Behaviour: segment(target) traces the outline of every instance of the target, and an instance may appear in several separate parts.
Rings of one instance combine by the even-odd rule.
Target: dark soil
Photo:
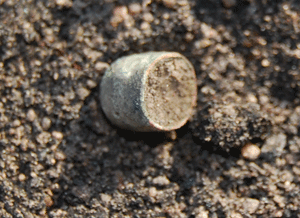
[[[232,217],[299,217],[300,211],[300,9],[300,1],[294,0],[100,0],[0,0],[0,217],[191,217],[203,218]],[[111,125],[103,115],[99,106],[99,84],[107,65],[121,56],[148,51],[176,51],[187,57],[196,69],[198,88],[198,103],[192,121],[174,133],[139,133],[119,129]],[[240,149],[247,143],[255,144],[261,148],[261,155],[255,160],[247,160]]]

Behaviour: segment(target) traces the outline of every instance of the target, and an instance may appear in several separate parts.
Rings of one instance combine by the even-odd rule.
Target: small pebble
[[[109,64],[104,62],[100,62],[100,61],[96,63],[95,66],[95,70],[97,70],[99,72],[104,72],[109,66]]]
[[[259,200],[251,198],[246,198],[244,202],[243,203],[243,207],[246,213],[252,214],[256,212],[254,211],[256,211],[258,207],[260,202],[259,201]]]
[[[165,7],[166,6],[168,8],[174,8],[175,4],[176,6],[176,1],[172,0],[162,0],[162,1]]]
[[[68,7],[72,7],[72,3],[73,4],[71,0],[56,0],[56,4],[59,6]]]
[[[165,186],[169,184],[170,184],[170,182],[168,178],[164,175],[163,176],[159,176],[154,178],[153,180],[153,184],[160,186]]]
[[[116,27],[125,20],[128,16],[128,10],[126,6],[120,6],[116,7],[113,11],[113,15],[110,22],[113,27]]]
[[[8,135],[12,135],[16,134],[16,129],[12,128],[10,128],[8,132],[10,134]]]
[[[39,136],[38,134],[36,138],[37,142],[43,145],[46,145],[51,139],[51,134],[48,132],[43,132],[39,134]]]
[[[233,7],[236,6],[237,1],[235,0],[222,0],[222,3],[225,8],[229,8],[228,9]]]
[[[263,105],[266,105],[270,100],[268,96],[264,95],[260,95],[259,98],[259,103]]]
[[[49,195],[46,195],[44,201],[45,201],[45,205],[48,207],[51,207],[54,203],[52,199]]]
[[[131,15],[135,15],[141,13],[142,9],[141,5],[138,3],[131,3],[129,6],[129,12]]]
[[[148,22],[149,23],[153,22],[154,18],[152,14],[148,12],[149,13],[144,13],[143,17],[144,21]]]
[[[230,215],[231,218],[243,218],[243,217],[240,213],[234,212],[233,211]]]
[[[52,184],[54,183],[52,183],[50,188],[51,188],[52,191],[58,191],[60,189],[60,185],[57,183]]]
[[[90,92],[91,91],[83,87],[79,88],[78,88],[76,92],[80,99],[80,100],[84,100],[88,95],[89,97]]]
[[[18,178],[20,182],[22,182],[26,180],[26,176],[22,173],[20,174],[19,174]]]
[[[66,156],[63,152],[57,151],[55,154],[55,159],[59,161],[61,161],[65,160]]]
[[[34,110],[33,109],[29,109],[27,113],[27,117],[26,115],[28,121],[33,122],[36,118],[36,114]]]
[[[192,33],[188,32],[185,36],[185,40],[188,42],[190,42],[194,39],[194,35]]]
[[[157,189],[154,187],[150,187],[149,190],[149,196],[154,197],[157,195]]]
[[[177,134],[175,130],[169,132],[168,133],[167,131],[166,136],[173,141],[175,141],[177,138]]]
[[[277,203],[279,207],[284,208],[285,206],[285,198],[284,197],[279,195],[275,195],[273,198],[274,202],[276,202]]]
[[[267,45],[267,41],[263,38],[262,37],[258,37],[257,40],[258,43],[263,46]]]
[[[36,178],[38,176],[35,172],[31,172],[30,175],[32,178]]]
[[[265,16],[264,17],[264,21],[269,22],[272,20],[271,16],[267,15]]]
[[[45,116],[42,120],[42,121],[41,125],[44,130],[48,130],[51,126],[52,122],[50,118],[46,117]]]
[[[261,149],[262,153],[271,153],[279,155],[282,154],[285,147],[287,143],[287,137],[284,133],[280,133],[278,134],[274,134],[272,135],[268,138],[267,139]]]
[[[141,30],[148,30],[152,27],[151,26],[148,22],[143,21],[145,22],[142,22],[140,26]]]
[[[59,141],[61,141],[63,138],[63,134],[62,133],[57,131],[53,131],[52,133],[52,137]]]
[[[21,121],[19,120],[14,120],[12,124],[14,128],[15,127],[19,127],[21,125]]]
[[[242,155],[245,159],[254,160],[258,158],[261,152],[260,148],[256,145],[251,143],[246,144],[241,150],[241,153]]]
[[[247,94],[247,97],[246,97],[249,102],[253,103],[257,103],[258,101],[257,97],[253,94],[251,93]]]
[[[87,84],[88,88],[92,89],[96,87],[97,85],[97,83],[95,81],[91,80],[87,80]]]
[[[102,193],[101,195],[100,193],[101,202],[102,200],[104,204],[107,205],[108,205],[112,198],[109,194],[106,194]]]
[[[261,65],[264,67],[269,67],[270,65],[270,61],[268,59],[264,59],[261,61]]]

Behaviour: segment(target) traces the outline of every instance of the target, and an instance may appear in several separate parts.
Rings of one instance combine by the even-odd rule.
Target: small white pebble
[[[162,0],[162,1],[165,7],[166,6],[168,8],[174,8],[175,5],[176,7],[176,1],[172,0]]]
[[[43,145],[46,145],[51,139],[51,134],[48,132],[43,132],[39,134],[36,138],[37,142]]]
[[[112,197],[108,194],[106,194],[102,193],[101,195],[100,193],[100,197],[103,202],[107,204],[111,201]]]
[[[77,90],[76,92],[80,99],[80,100],[84,100],[88,95],[89,97],[90,92],[91,91],[83,87],[82,87],[78,89]]]
[[[118,16],[124,19],[128,16],[128,8],[125,6],[118,6],[113,10],[113,14],[116,16]]]
[[[274,70],[278,72],[279,71],[281,70],[280,66],[276,65],[274,66]]]
[[[286,202],[285,197],[279,195],[275,195],[273,198],[274,202],[276,202],[277,203],[279,207],[284,208],[285,206],[285,200]]]
[[[109,64],[104,62],[100,62],[100,61],[96,63],[95,66],[95,70],[97,70],[99,72],[104,72],[109,66]]]
[[[12,128],[10,128],[8,132],[10,134],[8,135],[12,135],[16,134],[16,129]]]
[[[229,215],[232,215],[229,217],[234,218],[243,218],[243,217],[240,213],[234,212],[233,212]]]
[[[204,86],[201,88],[201,92],[206,95],[210,94],[211,95],[215,95],[216,91],[210,86]]]
[[[20,182],[22,182],[26,180],[26,176],[22,173],[20,174],[19,174],[18,178]]]
[[[149,196],[151,197],[155,197],[157,194],[157,189],[154,187],[150,187],[149,190]]]
[[[87,84],[88,88],[90,88],[91,89],[96,87],[97,85],[97,83],[95,81],[91,80],[87,80]]]
[[[57,131],[53,131],[52,133],[52,137],[56,139],[57,140],[61,141],[63,138],[63,134],[61,132]]]
[[[56,0],[56,4],[59,6],[68,7],[72,7],[72,1],[70,0]]]
[[[261,61],[261,65],[264,67],[269,67],[270,65],[270,61],[268,59],[264,59]]]
[[[251,51],[253,55],[257,57],[261,55],[261,51],[260,50],[255,48],[256,49],[252,49],[252,51]]]
[[[141,30],[147,30],[151,28],[150,24],[149,23],[144,21],[145,22],[142,22],[140,26]]]
[[[259,100],[260,104],[264,104],[263,105],[268,103],[270,101],[268,96],[264,95],[260,95],[262,96],[259,96]]]
[[[30,175],[32,178],[36,178],[38,176],[35,172],[31,172]]]
[[[58,80],[59,76],[59,75],[56,71],[53,75],[53,79],[56,80]]]
[[[125,6],[119,6],[115,8],[114,7],[113,14],[113,15],[110,22],[113,27],[116,27],[125,20],[128,16],[128,8]]]
[[[148,12],[146,13],[144,13],[143,17],[144,21],[148,22],[149,23],[153,22],[154,18],[152,14]]]
[[[264,21],[269,22],[270,22],[272,18],[270,17],[272,16],[267,15],[265,16],[264,17]]]
[[[42,121],[41,125],[44,130],[48,130],[50,128],[52,123],[50,118],[46,117],[45,116],[42,120]]]
[[[141,5],[138,3],[131,3],[129,6],[129,12],[131,15],[135,15],[141,13],[142,9]]]
[[[159,176],[154,178],[153,180],[153,184],[157,185],[162,186],[168,185],[170,182],[168,178],[164,175],[163,176]]]
[[[21,125],[21,121],[19,120],[14,120],[12,124],[14,128],[15,127],[19,127]]]
[[[289,8],[288,4],[283,4],[282,8],[286,11],[290,9]]]
[[[65,160],[66,156],[63,152],[57,151],[55,154],[55,156],[56,160],[60,161]]]
[[[190,42],[194,39],[194,35],[192,33],[188,32],[185,36],[185,40],[188,42]]]
[[[134,188],[134,184],[133,183],[129,183],[126,185],[126,189],[133,189]]]
[[[246,98],[247,98],[248,101],[252,103],[257,103],[258,101],[257,97],[255,95],[251,93],[249,93]]]
[[[242,155],[245,159],[254,160],[258,158],[261,152],[261,150],[257,145],[250,143],[247,144],[241,149],[241,153]]]
[[[250,36],[251,32],[252,31],[246,30],[243,32],[245,36]]]
[[[257,209],[259,205],[260,201],[256,199],[252,198],[246,198],[244,202],[243,203],[243,207],[245,212],[251,214],[255,213],[255,212]]]
[[[50,163],[52,166],[56,164],[56,160],[53,158],[51,158],[50,161]]]
[[[237,0],[222,0],[223,6],[226,8],[230,8],[235,6],[237,2],[235,1]]]
[[[57,183],[55,183],[51,185],[51,190],[54,191],[52,190],[56,191],[60,189],[60,185]]]
[[[258,37],[257,40],[258,43],[263,46],[267,45],[267,41],[263,38],[262,37]]]
[[[28,121],[33,122],[36,118],[36,114],[34,110],[33,109],[29,109],[26,116]]]

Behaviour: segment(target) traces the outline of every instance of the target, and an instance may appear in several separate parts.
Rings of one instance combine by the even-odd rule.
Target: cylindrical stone
[[[146,52],[148,53],[135,54],[121,58],[112,63],[106,71],[101,83],[100,92],[100,98],[102,109],[110,121],[119,127],[136,131],[168,131],[180,128],[185,124],[190,117],[194,106],[196,105],[197,88],[196,81],[196,77],[193,65],[181,54],[174,52]]]

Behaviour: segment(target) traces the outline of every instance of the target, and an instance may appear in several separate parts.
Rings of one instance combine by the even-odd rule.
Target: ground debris
[[[230,148],[243,146],[246,142],[255,138],[259,138],[264,139],[267,133],[269,133],[271,124],[266,115],[262,114],[259,109],[259,105],[253,104],[223,103],[212,102],[203,109],[198,112],[190,125],[192,131],[195,138],[205,142],[211,142],[216,145],[221,146],[224,150],[229,150]]]

